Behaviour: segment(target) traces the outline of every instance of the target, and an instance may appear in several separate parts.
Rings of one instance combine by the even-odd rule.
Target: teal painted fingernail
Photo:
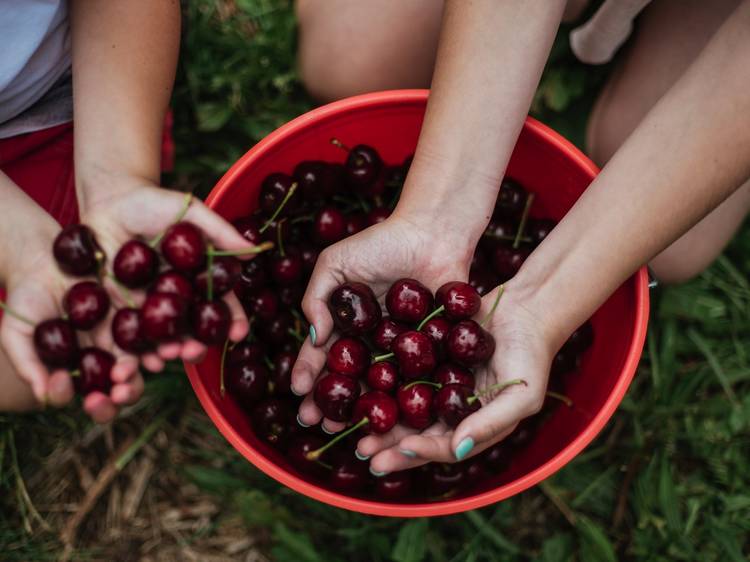
[[[355,450],[355,457],[361,461],[365,461],[369,459],[370,457],[370,455],[364,455],[360,454],[358,450]]]
[[[455,455],[456,459],[460,461],[464,459],[471,451],[474,447],[474,440],[470,437],[466,437],[458,445],[455,450]]]
[[[413,451],[404,449],[399,449],[400,453],[405,456],[411,458],[416,458],[417,454]]]
[[[314,325],[311,324],[309,328],[309,335],[312,345],[315,346],[316,344],[317,336],[316,331]]]
[[[333,435],[338,432],[328,430],[324,425],[321,425],[321,430],[322,428],[323,432],[329,435]]]
[[[310,427],[310,425],[306,424],[303,422],[298,414],[296,419],[298,424],[303,427],[306,428]]]
[[[372,475],[379,478],[384,476],[389,473],[385,472],[381,472],[373,470],[373,469],[371,466],[369,470]]]

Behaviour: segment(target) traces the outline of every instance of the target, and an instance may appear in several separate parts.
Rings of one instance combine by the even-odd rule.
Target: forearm
[[[549,321],[551,338],[558,343],[601,304],[628,276],[679,237],[739,187],[750,175],[750,132],[745,118],[750,112],[747,85],[750,81],[750,2],[746,1],[727,21],[694,64],[647,116],[550,236],[529,259],[512,284]]]
[[[105,175],[128,175],[158,184],[160,172],[160,151],[163,121],[171,93],[179,46],[180,24],[180,8],[178,0],[111,0],[104,2],[93,0],[75,0],[72,4],[73,81],[74,87],[76,188],[82,211],[110,196],[112,187],[100,179]]]
[[[416,223],[430,224],[435,231],[467,234],[473,247],[490,217],[501,180],[527,113],[561,18],[565,1],[536,0],[523,2],[488,0],[447,0],[437,60],[428,107],[411,171],[396,211]]]

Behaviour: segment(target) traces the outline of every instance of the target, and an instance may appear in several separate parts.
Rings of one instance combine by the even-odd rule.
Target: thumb
[[[241,235],[231,223],[206,206],[203,202],[194,198],[184,218],[193,223],[204,231],[213,244],[219,249],[231,251],[238,251],[253,247],[251,243]],[[239,255],[238,259],[244,259],[246,256]],[[251,254],[246,257],[253,257],[255,254]]]
[[[320,255],[314,269],[307,288],[302,300],[302,309],[307,319],[310,323],[310,340],[313,346],[322,346],[327,342],[334,328],[334,323],[328,307],[327,301],[330,294],[339,283],[333,274],[332,263],[329,251],[325,250]]]

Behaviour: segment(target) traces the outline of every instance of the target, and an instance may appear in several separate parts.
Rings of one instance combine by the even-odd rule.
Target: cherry
[[[77,393],[84,396],[96,391],[108,394],[112,385],[111,376],[111,370],[115,363],[115,358],[111,353],[95,347],[88,347],[81,350],[81,354],[78,363],[78,375],[73,377],[73,381],[74,387]]]
[[[460,384],[474,389],[475,383],[474,375],[468,369],[452,363],[442,363],[436,370],[434,376],[435,382],[444,386],[451,384]]]
[[[265,287],[268,281],[268,277],[265,264],[266,264],[265,256],[259,256],[249,261],[242,262],[240,275],[235,290],[241,295]]]
[[[360,394],[360,385],[354,378],[338,373],[332,372],[318,380],[314,390],[314,401],[326,418],[339,422],[348,421],[351,417],[355,402]]]
[[[546,238],[556,225],[556,221],[549,219],[530,219],[527,224],[526,229],[526,233],[534,245],[538,245]]]
[[[66,227],[58,234],[53,243],[53,254],[60,268],[66,273],[77,277],[96,274],[99,262],[103,260],[103,253],[95,238],[94,234],[87,226],[80,224],[74,224]]]
[[[301,281],[303,276],[304,264],[301,254],[296,249],[288,248],[284,255],[278,254],[274,255],[270,260],[269,266],[272,278],[278,284],[284,286],[293,285]]]
[[[279,306],[279,300],[277,294],[269,288],[262,288],[243,296],[243,303],[249,311],[249,315],[256,315],[260,320],[269,321],[276,317]]]
[[[156,252],[147,244],[139,240],[133,239],[126,242],[118,251],[113,261],[113,272],[117,280],[127,287],[132,288],[144,287],[152,282],[158,271],[159,265],[159,258]]]
[[[428,375],[435,369],[437,361],[433,342],[427,334],[415,331],[408,331],[401,334],[394,340],[392,348],[398,362],[402,375],[408,379],[422,378]]]
[[[188,221],[182,221],[172,225],[166,232],[161,242],[161,252],[167,262],[175,269],[181,272],[193,273],[204,267],[206,258],[206,245],[203,233],[198,227]]]
[[[272,319],[261,326],[261,333],[264,340],[270,343],[278,345],[283,343],[290,335],[290,331],[294,329],[295,320],[294,316],[287,310],[283,310]]]
[[[280,238],[283,240],[289,240],[291,237],[291,230],[289,222],[286,218],[275,220],[269,220],[267,229],[262,234],[263,241],[270,242],[276,244]]]
[[[357,336],[362,335],[373,330],[381,319],[382,311],[371,288],[363,283],[353,282],[339,285],[329,297],[328,306],[336,326],[342,333]]]
[[[526,191],[518,183],[511,179],[505,178],[501,183],[499,192],[495,207],[495,213],[500,216],[507,218],[515,218],[522,212],[526,199]]]
[[[176,339],[186,333],[188,322],[188,307],[186,301],[176,294],[164,293],[152,293],[147,296],[140,312],[143,334],[148,340],[158,342]]]
[[[174,270],[169,270],[160,274],[156,279],[149,292],[160,293],[168,293],[177,295],[181,297],[187,302],[192,302],[194,295],[194,290],[192,282],[184,275]]]
[[[367,215],[360,213],[353,213],[345,217],[345,228],[346,236],[351,236],[367,228],[370,224]]]
[[[141,320],[140,311],[135,308],[121,308],[114,316],[112,322],[112,333],[115,343],[123,350],[130,353],[139,354],[143,353],[152,347],[150,343],[146,338],[143,331]]]
[[[591,323],[587,321],[572,333],[565,345],[575,353],[581,353],[587,350],[592,345],[594,337],[593,329]]]
[[[393,320],[389,317],[385,315],[376,326],[372,335],[372,341],[377,348],[384,351],[390,351],[391,349],[392,343],[399,334],[409,330],[408,326],[399,323]]]
[[[319,244],[325,246],[332,244],[341,240],[346,236],[346,220],[342,212],[332,206],[325,206],[318,211],[313,220],[312,230],[315,241]]]
[[[260,230],[263,225],[258,216],[254,215],[253,216],[245,217],[234,221],[233,224],[236,230],[248,241],[255,245],[259,245],[264,241],[264,237]]]
[[[439,288],[436,293],[436,304],[444,307],[444,312],[445,316],[451,319],[456,320],[468,319],[475,315],[479,310],[481,306],[481,298],[477,290],[467,283],[456,281],[446,283]]]
[[[382,498],[386,500],[397,500],[407,498],[411,493],[413,487],[412,476],[412,471],[408,470],[390,473],[380,478],[376,479],[376,494],[378,498]]]
[[[509,467],[512,452],[507,442],[502,441],[490,447],[484,452],[482,460],[489,470],[491,472],[496,474],[504,471]]]
[[[304,288],[300,285],[292,285],[278,288],[279,299],[282,305],[289,308],[293,308],[299,306],[304,293]]]
[[[575,352],[570,348],[563,346],[553,358],[550,371],[551,377],[559,377],[576,370],[578,367],[578,362],[579,358]]]
[[[458,384],[449,384],[442,387],[436,394],[434,400],[434,405],[435,411],[438,416],[444,423],[450,427],[455,427],[466,417],[480,408],[480,402],[474,398],[473,388]]]
[[[276,345],[276,351],[281,352],[288,352],[298,354],[300,347],[300,343],[298,339],[290,335],[281,343]]]
[[[242,274],[242,262],[236,258],[231,256],[215,256],[212,261],[211,271],[213,296],[216,298],[224,295],[233,289],[238,282]],[[208,279],[209,273],[206,269],[196,277],[196,285],[200,295],[205,297],[208,292]]]
[[[292,369],[297,357],[297,353],[290,351],[281,351],[273,359],[274,368],[272,374],[271,389],[274,394],[291,394],[291,375]]]
[[[367,215],[367,222],[368,226],[370,226],[381,223],[388,219],[392,212],[391,210],[385,207],[375,207],[369,211]]]
[[[353,420],[360,422],[366,418],[367,421],[364,426],[367,431],[373,433],[382,434],[387,432],[395,426],[398,418],[398,407],[396,401],[389,395],[383,392],[375,390],[372,390],[361,395],[357,400],[354,407]]]
[[[259,362],[263,361],[264,351],[262,347],[257,343],[243,342],[239,342],[229,349],[226,359],[226,365],[244,361]]]
[[[236,363],[232,363],[225,366],[225,385],[230,394],[242,405],[249,408],[266,395],[268,388],[269,374],[267,369],[262,363],[249,360],[245,360]]]
[[[302,242],[299,247],[300,256],[303,263],[303,270],[306,275],[310,275],[315,267],[320,251],[314,246],[312,244]]]
[[[391,317],[395,320],[410,323],[416,323],[422,320],[433,307],[433,295],[425,286],[418,281],[413,279],[406,278],[395,281],[387,292],[385,301],[386,307]]]
[[[472,271],[489,267],[487,258],[485,252],[479,247],[477,247],[472,257],[472,261],[470,265],[470,271]]]
[[[341,374],[356,378],[362,376],[367,370],[370,363],[370,357],[368,349],[362,341],[356,338],[350,337],[343,337],[334,342],[328,352],[327,359],[327,366],[331,370]]]
[[[527,446],[534,438],[538,429],[536,420],[532,418],[527,418],[521,421],[516,428],[504,441],[510,447],[514,450],[518,450]]]
[[[398,370],[395,364],[387,361],[380,361],[370,365],[367,371],[366,380],[369,387],[374,390],[379,390],[385,392],[389,392],[395,388],[398,383]]]
[[[33,338],[36,352],[44,364],[51,368],[71,368],[76,363],[79,351],[77,339],[73,326],[66,320],[58,318],[43,321],[34,328]]]
[[[274,445],[280,445],[293,433],[295,420],[294,415],[288,404],[276,398],[267,398],[257,404],[252,409],[251,414],[254,432],[264,440]]]
[[[516,235],[516,228],[513,222],[509,220],[500,218],[492,218],[485,230],[484,235],[489,241],[510,240]]]
[[[399,409],[401,413],[401,420],[404,424],[417,429],[424,429],[430,426],[436,417],[433,408],[434,392],[432,384],[419,383],[415,382],[400,387],[397,392],[396,397]]]
[[[308,433],[298,436],[292,440],[287,450],[287,455],[290,465],[301,472],[320,476],[325,473],[325,467],[317,461],[320,455],[309,458],[313,453],[322,449],[325,445],[325,440],[319,435],[311,433]]]
[[[200,301],[193,306],[192,313],[192,335],[199,341],[207,345],[218,345],[224,343],[227,339],[229,332],[231,321],[231,313],[229,308],[225,301],[219,299],[212,301]]]
[[[295,167],[293,174],[294,178],[298,183],[302,192],[304,199],[311,200],[329,197],[335,194],[338,189],[343,169],[340,165],[333,165],[320,161],[303,161]]]
[[[530,253],[529,249],[520,247],[516,249],[509,245],[501,245],[496,246],[492,257],[494,269],[500,277],[501,282],[507,281],[516,275],[524,262],[528,257]]]
[[[487,470],[486,464],[482,462],[482,460],[477,457],[472,457],[458,464],[460,465],[464,472],[466,480],[467,486],[471,488],[484,481],[490,476]]]
[[[446,343],[448,334],[452,326],[452,324],[446,319],[438,317],[435,317],[430,319],[422,325],[420,331],[428,335],[433,342],[436,355],[437,358],[441,360],[446,356],[447,352]]]
[[[472,320],[465,320],[454,325],[448,335],[447,344],[448,353],[452,360],[462,365],[471,366],[487,362],[492,356],[495,350],[495,341],[493,336],[482,328],[478,323]]]
[[[328,478],[328,483],[334,488],[342,492],[351,493],[360,492],[367,484],[370,478],[366,463],[353,458],[336,462],[332,464],[332,468]]]
[[[354,187],[361,188],[366,188],[370,186],[378,179],[383,165],[381,158],[375,149],[367,145],[361,144],[353,147],[349,152],[345,165],[345,172],[348,183]]]
[[[443,463],[432,463],[423,469],[424,479],[422,484],[431,496],[435,497],[449,495],[453,493],[465,483],[466,479],[465,467],[458,463],[453,464]]]
[[[108,294],[100,284],[90,281],[82,281],[71,286],[66,293],[63,300],[63,307],[73,327],[79,330],[89,330],[105,318],[109,310],[110,302]]]
[[[477,269],[472,269],[470,272],[469,281],[470,285],[476,289],[480,296],[484,296],[487,294],[499,284],[500,284],[500,280],[494,272],[486,268],[481,268]]]
[[[260,209],[268,216],[273,215],[279,208],[294,184],[294,178],[285,174],[279,173],[273,173],[265,178],[261,186],[259,204]],[[287,204],[287,208],[292,209],[299,199],[299,196],[292,195]]]

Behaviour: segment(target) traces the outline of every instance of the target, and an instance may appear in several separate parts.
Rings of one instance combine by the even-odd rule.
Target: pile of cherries
[[[290,174],[272,173],[262,181],[258,210],[233,222],[236,228],[251,243],[274,242],[275,249],[243,263],[235,290],[252,323],[248,340],[226,349],[222,362],[221,388],[246,412],[255,435],[273,446],[294,470],[307,478],[344,493],[393,501],[438,500],[481,487],[505,469],[509,460],[534,437],[541,415],[523,421],[509,438],[473,458],[456,464],[435,463],[377,478],[369,473],[369,463],[355,457],[356,444],[363,432],[384,433],[399,422],[421,430],[439,419],[452,426],[481,406],[474,391],[473,369],[488,361],[494,351],[495,339],[470,317],[476,316],[483,295],[512,277],[532,250],[555,226],[554,221],[529,217],[534,196],[510,179],[504,179],[493,216],[475,254],[469,283],[453,282],[442,286],[434,295],[416,279],[402,279],[393,284],[385,298],[386,317],[370,288],[357,282],[341,285],[330,295],[329,306],[340,336],[329,349],[325,374],[318,379],[313,397],[327,418],[351,423],[351,433],[331,439],[320,426],[302,427],[296,420],[301,399],[291,392],[291,368],[309,327],[299,307],[304,288],[322,249],[387,218],[396,203],[412,158],[397,166],[387,166],[374,148],[362,144],[349,149],[338,141],[332,141],[348,152],[344,164],[303,160]],[[581,355],[592,341],[591,325],[587,323],[575,333],[556,357],[553,369],[554,389],[564,391],[564,374],[575,372]]]
[[[227,339],[231,321],[230,311],[222,296],[233,289],[241,273],[241,262],[231,254],[256,253],[268,249],[269,245],[249,247],[246,252],[225,252],[216,250],[208,243],[201,229],[190,222],[179,220],[150,243],[140,239],[132,239],[123,244],[112,260],[112,272],[107,271],[107,260],[92,230],[84,224],[74,224],[63,229],[54,241],[53,254],[60,269],[70,276],[87,278],[72,285],[65,294],[62,302],[63,316],[44,321],[35,326],[33,337],[36,351],[40,359],[51,369],[66,369],[71,371],[77,393],[86,395],[94,391],[109,393],[112,384],[111,371],[116,359],[108,351],[92,346],[80,348],[77,332],[86,332],[95,328],[109,316],[112,304],[109,294],[103,285],[104,278],[109,277],[119,289],[123,300],[131,300],[129,289],[143,289],[148,291],[140,308],[133,305],[120,308],[112,316],[111,329],[114,341],[124,351],[139,355],[154,350],[158,344],[192,337],[208,345],[222,345]]]

